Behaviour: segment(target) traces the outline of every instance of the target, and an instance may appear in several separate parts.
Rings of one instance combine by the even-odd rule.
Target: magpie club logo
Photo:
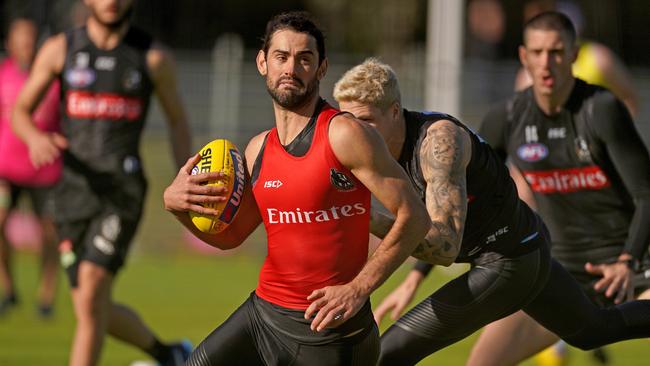
[[[337,190],[342,191],[350,191],[355,189],[355,186],[351,179],[344,174],[340,172],[333,168],[330,168],[330,182]]]

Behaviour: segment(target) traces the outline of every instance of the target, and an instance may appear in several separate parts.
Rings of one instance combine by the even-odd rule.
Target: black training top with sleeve
[[[504,256],[518,255],[536,249],[531,240],[537,236],[542,224],[532,210],[518,198],[516,188],[505,165],[488,144],[461,122],[449,115],[440,113],[421,113],[404,110],[406,125],[406,137],[399,160],[400,165],[405,169],[414,187],[425,202],[426,186],[419,160],[427,157],[422,157],[421,146],[430,126],[440,120],[449,120],[468,132],[471,139],[472,149],[470,161],[466,169],[466,176],[468,204],[464,233],[457,262],[468,262],[486,252],[493,252]]]
[[[67,50],[64,66],[60,76],[61,84],[62,131],[70,146],[64,151],[64,173],[56,192],[57,219],[70,221],[90,217],[103,207],[111,205],[127,216],[134,218],[139,217],[146,188],[146,183],[142,170],[139,149],[140,140],[153,88],[147,65],[146,56],[152,44],[152,37],[132,26],[116,47],[110,50],[99,49],[90,40],[85,26],[65,32]]]
[[[553,116],[546,116],[537,105],[531,87],[519,93],[492,109],[483,120],[480,133],[503,159],[507,157],[520,169],[532,190],[540,213],[550,230],[553,244],[553,256],[564,263],[574,261],[578,258],[588,261],[614,260],[624,251],[639,259],[645,254],[650,238],[650,158],[626,108],[608,90],[577,80],[566,104],[558,114]]]
[[[650,332],[650,301],[642,300],[601,308],[590,298],[577,281],[559,262],[550,256],[549,233],[540,221],[538,234],[528,242],[515,246],[520,248],[531,244],[536,250],[524,254],[499,257],[493,250],[492,243],[485,244],[478,258],[472,258],[472,265],[470,269],[447,283],[410,310],[382,334],[380,359],[378,365],[414,365],[428,355],[468,336],[487,324],[521,310],[530,316],[538,323],[563,339],[569,344],[584,349],[590,349],[621,340],[648,336]],[[476,145],[477,137],[472,137],[472,161],[467,169],[468,193],[475,194],[476,185],[483,186],[483,199],[489,199],[480,204],[481,194],[469,203],[465,232],[470,233],[478,227],[476,220],[507,220],[507,214],[513,215],[510,222],[513,229],[525,224],[514,219],[517,213],[509,204],[511,195],[516,195],[512,181],[504,179],[499,181],[489,179],[496,174],[489,166],[473,165],[473,161],[499,159],[494,151],[484,144],[485,148]],[[519,207],[528,217],[537,218],[525,204],[521,203]],[[499,174],[508,174],[504,163],[496,164]],[[485,202],[494,201],[493,211]],[[554,136],[566,134],[556,130]],[[478,201],[480,206],[472,206]]]

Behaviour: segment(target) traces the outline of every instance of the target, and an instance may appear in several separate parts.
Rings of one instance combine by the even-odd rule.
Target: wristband
[[[423,261],[418,260],[412,269],[418,271],[425,277],[427,276],[433,267],[433,265]]]
[[[640,271],[641,267],[640,261],[634,258],[630,258],[630,259],[619,260],[618,263],[625,263],[628,267],[628,268],[634,272],[636,272]]]

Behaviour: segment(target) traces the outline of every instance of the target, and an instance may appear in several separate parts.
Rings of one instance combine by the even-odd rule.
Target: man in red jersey
[[[319,83],[328,67],[322,33],[305,13],[292,12],[278,15],[268,23],[263,46],[257,56],[258,71],[266,78],[267,88],[273,100],[276,127],[253,137],[244,153],[251,184],[246,186],[238,216],[229,227],[219,234],[200,233],[191,223],[187,211],[214,215],[216,211],[202,207],[203,203],[224,201],[228,194],[224,188],[205,186],[200,183],[220,178],[220,173],[208,173],[191,176],[191,168],[200,161],[198,155],[191,157],[165,192],[165,206],[187,227],[207,243],[223,249],[235,248],[263,221],[268,239],[268,255],[261,270],[258,287],[245,303],[201,343],[188,360],[188,365],[305,365],[370,365],[376,362],[379,350],[378,333],[370,308],[369,296],[410,254],[429,228],[426,210],[379,136],[371,127],[331,107],[319,97]],[[374,254],[368,259],[368,236],[371,192],[396,216],[396,221]]]

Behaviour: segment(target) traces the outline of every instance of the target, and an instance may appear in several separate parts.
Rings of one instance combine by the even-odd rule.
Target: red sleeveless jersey
[[[256,293],[259,297],[285,308],[304,310],[311,304],[307,299],[312,291],[326,286],[343,284],[353,280],[367,261],[370,205],[370,193],[334,155],[328,140],[328,129],[331,118],[340,112],[326,104],[318,116],[311,146],[304,156],[296,157],[288,153],[281,144],[275,127],[269,132],[262,158],[262,162],[253,191],[267,232],[268,253],[262,268]]]

